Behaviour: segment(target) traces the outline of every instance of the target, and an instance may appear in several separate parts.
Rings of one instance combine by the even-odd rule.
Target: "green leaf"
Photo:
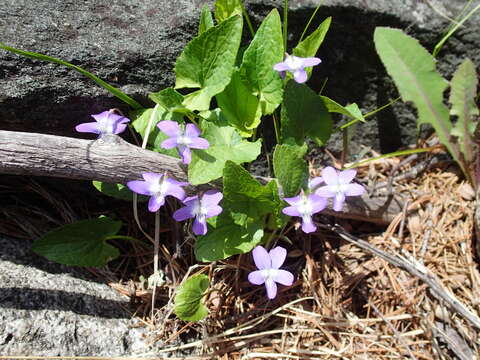
[[[257,220],[268,214],[278,215],[279,207],[282,203],[278,194],[278,188],[273,180],[266,185],[262,185],[252,177],[250,173],[242,167],[230,161],[225,164],[223,175],[223,192],[224,196],[223,203],[224,211],[232,213],[237,220],[239,224],[244,225],[247,223],[248,219]]]
[[[176,79],[176,83],[175,88],[199,88],[201,89],[185,96],[184,102],[184,106],[191,110],[205,110],[209,109],[211,98],[222,91],[229,84],[241,38],[242,30],[242,18],[237,15],[226,20],[220,24],[209,29],[189,42],[177,59],[175,67]]]
[[[403,101],[412,101],[418,111],[418,117],[417,124],[427,123],[432,125],[437,133],[441,143],[445,145],[456,161],[462,166],[458,149],[450,140],[451,126],[448,109],[443,102],[443,93],[447,86],[447,82],[436,71],[434,57],[420,45],[418,41],[397,29],[382,27],[377,27],[374,34],[375,47],[388,73],[393,79],[398,89]]]
[[[231,17],[235,15],[242,15],[242,0],[217,0],[215,3],[215,18],[219,24],[220,23]]]
[[[219,127],[229,126],[228,120],[227,120],[222,111],[220,108],[215,108],[217,109],[203,111],[198,113],[199,116],[205,121],[211,122],[212,123]]]
[[[250,91],[260,99],[263,114],[271,114],[278,106],[282,102],[283,86],[283,81],[277,71],[273,70],[273,66],[283,60],[284,52],[280,17],[277,10],[273,9],[263,21],[250,45],[244,53],[243,62],[239,71],[248,84]]]
[[[291,197],[296,196],[302,187],[306,184],[309,175],[307,162],[303,159],[307,151],[307,145],[300,146],[294,145],[283,144],[279,145],[276,145],[273,157],[273,165],[274,173],[282,189],[284,197]]]
[[[331,117],[322,99],[305,84],[299,84],[290,79],[286,86],[283,104],[281,114],[281,128],[283,141],[289,143],[293,141],[300,145],[304,143],[306,137],[310,138],[319,145],[324,145],[329,138],[332,132],[332,122]]]
[[[170,149],[164,149],[160,146],[163,141],[169,137],[157,128],[158,121],[171,120],[183,124],[183,116],[180,114],[167,111],[162,107],[158,105],[156,113],[155,113],[153,108],[144,109],[131,112],[132,125],[137,132],[144,138],[148,124],[151,120],[151,129],[147,145],[150,145],[152,150],[167,155],[179,158],[178,152],[176,148]]]
[[[209,285],[209,281],[208,276],[201,274],[199,275],[195,275],[189,278],[182,284],[181,284],[175,297],[174,304],[175,304],[174,311],[177,316],[182,320],[187,321],[198,321],[204,319],[208,314],[208,310],[202,302],[202,299]]]
[[[458,137],[458,141],[461,150],[468,162],[473,160],[472,148],[473,146],[471,138],[474,133],[475,127],[474,116],[479,115],[479,111],[476,105],[475,100],[477,93],[478,80],[474,64],[468,58],[464,61],[455,72],[451,81],[451,89],[449,101],[452,106],[450,112],[451,115],[456,115],[458,118],[456,123],[452,130],[451,134]]]
[[[225,214],[221,214],[216,221],[216,226],[209,227],[209,232],[204,236],[198,237],[195,246],[195,255],[197,260],[203,262],[208,262],[225,259],[233,255],[247,253],[260,243],[264,234],[263,227],[259,222],[254,222],[244,226],[237,224]]]
[[[204,150],[192,150],[192,160],[188,169],[188,174],[189,182],[193,185],[197,185],[206,183],[221,177],[225,163],[230,160],[237,164],[254,161],[260,153],[261,149],[261,141],[251,142],[244,140],[233,127],[227,126],[218,126],[211,122],[203,121],[201,125],[203,130],[202,135],[210,144],[209,148]]]
[[[252,94],[242,80],[238,71],[234,71],[230,84],[226,87],[224,91],[216,96],[217,102],[229,124],[237,129],[242,136],[248,137],[252,135],[254,130],[260,123],[261,113],[260,104],[258,98]]]
[[[331,22],[332,18],[329,17],[323,21],[314,32],[307,37],[302,41],[298,43],[296,47],[293,50],[293,55],[304,58],[309,57],[313,57],[317,55],[318,50],[323,42],[326,35],[329,29]],[[307,67],[305,70],[307,71],[308,75],[310,75],[313,67]]]
[[[214,24],[211,12],[209,7],[206,3],[202,8],[201,13],[199,27],[198,31],[198,35],[200,35],[206,31],[214,26]]]
[[[117,234],[123,224],[119,221],[115,221],[107,217],[100,217],[100,218],[88,220],[83,220],[54,229],[34,242],[31,248],[34,252],[47,258],[48,260],[67,265],[77,266],[96,267],[102,266],[119,256],[119,250],[110,245],[106,242],[107,238]]]
[[[108,183],[97,181],[93,181],[92,183],[95,188],[99,191],[108,196],[121,200],[132,201],[133,199],[133,194],[131,190],[127,187],[125,185]],[[144,201],[148,200],[148,197],[141,195],[137,196],[138,201]]]
[[[162,106],[164,111],[173,112],[178,112],[183,114],[191,112],[184,107],[182,103],[184,100],[184,96],[172,88],[167,88],[157,92],[149,94],[149,98],[158,104]]]
[[[324,103],[328,111],[328,112],[339,113],[351,118],[364,122],[366,121],[357,104],[355,103],[350,104],[344,107],[333,100],[325,96],[320,96]]]
[[[331,22],[332,18],[328,16],[318,27],[315,31],[302,41],[298,43],[296,47],[293,50],[293,55],[300,57],[314,57],[323,42],[326,35],[329,29]]]
[[[89,78],[102,87],[121,100],[135,109],[143,109],[142,105],[129,96],[113,86],[109,84],[95,75],[89,72],[78,66],[72,64],[63,60],[52,57],[42,54],[34,52],[26,51],[14,48],[6,45],[0,42],[0,48],[26,57],[50,62],[59,64],[70,68],[76,71]]]

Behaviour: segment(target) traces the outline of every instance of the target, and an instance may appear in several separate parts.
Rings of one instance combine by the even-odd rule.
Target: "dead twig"
[[[449,305],[451,309],[455,311],[461,315],[477,328],[480,329],[480,318],[472,312],[442,285],[436,276],[432,273],[423,265],[412,257],[406,258],[400,255],[393,255],[388,253],[373,246],[367,242],[348,233],[341,227],[341,226],[337,225],[321,225],[324,227],[338,234],[341,238],[383,259],[389,263],[405,271],[418,278],[428,285],[431,292]]]

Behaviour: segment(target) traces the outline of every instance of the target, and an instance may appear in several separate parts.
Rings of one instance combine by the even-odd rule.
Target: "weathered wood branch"
[[[0,174],[31,175],[57,177],[72,179],[95,180],[103,182],[125,184],[128,180],[141,179],[142,172],[153,172],[162,173],[166,171],[180,181],[187,181],[187,168],[178,159],[140,148],[128,143],[116,135],[104,136],[96,140],[87,140],[43,134],[20,132],[4,131],[0,130]],[[394,197],[370,197],[366,194],[361,197],[349,199],[343,212],[323,211],[328,214],[344,218],[354,219],[371,222],[388,224],[401,210],[404,202]]]
[[[87,140],[43,134],[6,131],[0,131],[0,173],[6,174],[47,176],[74,179],[95,180],[104,182],[124,184],[129,180],[140,179],[143,172],[154,172],[161,173],[165,171],[181,181],[187,181],[186,169],[181,162],[175,158],[140,148],[129,143],[115,135],[104,136],[96,140]]]

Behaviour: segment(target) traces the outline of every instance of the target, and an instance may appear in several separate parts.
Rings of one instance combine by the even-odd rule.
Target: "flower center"
[[[261,272],[262,276],[266,279],[273,279],[274,277],[277,273],[278,272],[277,269],[265,269],[261,270]]]
[[[158,182],[151,185],[150,190],[153,195],[160,196],[164,196],[164,195],[168,189],[169,186],[168,183],[162,180],[161,180]]]
[[[299,58],[294,56],[287,56],[286,60],[285,61],[292,71],[295,71],[300,69],[303,68],[303,63],[302,59]]]
[[[102,118],[98,123],[98,127],[99,131],[103,134],[113,134],[113,125],[111,121],[107,118]]]
[[[201,219],[206,218],[208,211],[208,209],[204,206],[203,205],[201,200],[199,199],[197,199],[193,208],[193,213],[197,218]]]
[[[299,203],[297,208],[298,210],[302,215],[303,216],[310,216],[313,210],[312,206],[307,196],[303,196],[302,201]]]
[[[190,138],[184,135],[179,135],[176,140],[178,145],[183,145],[187,146],[191,144],[191,142],[192,142]]]
[[[343,184],[337,183],[339,184],[331,185],[330,187],[331,191],[338,194],[344,194],[347,189],[347,185],[349,184]]]

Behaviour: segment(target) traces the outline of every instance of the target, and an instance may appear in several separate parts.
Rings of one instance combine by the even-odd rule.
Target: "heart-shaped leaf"
[[[195,275],[189,278],[182,284],[180,286],[174,300],[175,307],[174,308],[175,314],[181,319],[185,321],[200,321],[208,315],[208,310],[202,302],[202,298],[209,285],[209,278],[205,275],[201,274],[199,275]]]
[[[95,267],[104,266],[105,264],[119,255],[119,251],[105,241],[110,237],[117,234],[123,224],[119,221],[115,221],[107,217],[101,217],[96,219],[83,220],[54,229],[34,242],[31,249],[36,253],[43,256],[52,261],[66,265]]]

